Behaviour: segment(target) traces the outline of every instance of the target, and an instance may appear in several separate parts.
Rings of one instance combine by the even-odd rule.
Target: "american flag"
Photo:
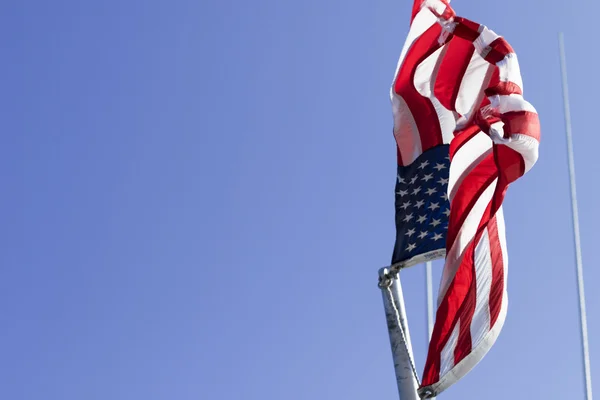
[[[419,393],[422,398],[432,397],[442,392],[467,374],[485,356],[497,339],[505,319],[507,307],[506,281],[508,262],[502,204],[508,186],[531,169],[537,160],[540,135],[539,119],[535,108],[523,98],[523,86],[516,54],[506,40],[485,26],[455,15],[446,0],[414,0],[410,29],[399,61],[391,91],[395,136],[398,149],[398,181],[396,185],[396,213],[397,235],[392,262],[408,267],[425,259],[446,257],[439,290],[437,313]],[[433,170],[420,171],[419,167],[427,160],[429,167],[439,164],[439,185],[418,181]],[[429,224],[427,235],[419,230],[418,211],[426,204],[440,204],[421,220]],[[440,166],[447,155],[450,159],[449,170]],[[434,239],[444,236],[446,250]],[[427,190],[436,190],[437,198],[427,196]],[[450,202],[449,212],[443,213],[447,206],[446,196]],[[419,241],[411,239],[420,234],[424,236]]]

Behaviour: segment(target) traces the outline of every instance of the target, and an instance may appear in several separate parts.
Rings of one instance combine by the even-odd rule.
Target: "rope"
[[[391,289],[392,283],[392,279],[386,276],[386,279],[379,284],[381,288],[385,287],[388,299],[393,308],[396,318],[396,322],[399,328],[400,333],[402,338],[402,342],[409,359],[411,369],[414,377],[419,387],[421,385],[414,361],[408,348],[406,336],[400,318],[399,311],[394,301]]]

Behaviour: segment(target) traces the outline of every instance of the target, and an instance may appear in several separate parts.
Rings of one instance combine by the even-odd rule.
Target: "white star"
[[[418,200],[415,205],[418,209],[423,206],[425,202],[422,200]]]
[[[418,178],[419,177],[415,175],[411,180],[411,184],[414,184]]]
[[[446,178],[440,178],[437,183],[441,184],[442,185],[446,184],[448,183],[448,179]]]
[[[415,233],[415,229],[413,228],[409,230],[404,234],[409,237],[410,237]]]
[[[406,202],[404,202],[401,207],[401,208],[405,210],[409,207],[410,207],[411,203],[408,201]]]
[[[404,183],[402,184],[406,183],[404,178],[399,175],[397,175],[398,181],[400,183]]]
[[[421,231],[419,235],[420,240],[421,239],[425,238],[428,234],[429,233],[425,231]]]
[[[444,210],[444,214],[447,216],[451,215],[450,214],[450,210],[447,208],[445,212]]]
[[[448,196],[447,193],[443,193],[443,195],[441,196],[443,200],[447,201],[448,200]]]
[[[402,197],[408,194],[408,190],[401,190],[398,192],[396,193]]]
[[[433,179],[433,174],[427,174],[423,176],[422,180],[425,180],[423,181],[428,182],[428,180]]]
[[[433,195],[432,194],[438,191],[434,188],[431,188],[429,189],[425,192],[429,195]]]
[[[415,249],[416,247],[416,245],[414,244],[409,244],[409,245],[406,250],[409,252]]]
[[[413,195],[414,195],[418,194],[421,190],[421,187],[417,187],[417,188],[413,190]]]
[[[445,159],[450,160],[450,156],[446,156]]]
[[[429,207],[427,207],[433,211],[438,208],[439,208],[439,203],[431,203]]]
[[[442,169],[446,168],[446,166],[444,164],[436,163],[436,165],[437,166],[433,167],[439,171]]]
[[[422,216],[420,216],[417,221],[418,223],[422,223],[426,221],[427,217],[424,215]]]
[[[441,234],[434,234],[434,237],[433,235],[432,240],[436,241],[440,239],[442,239],[443,235]]]
[[[411,213],[412,214],[407,214],[404,218],[404,222],[408,222],[413,218],[413,214]]]
[[[430,225],[433,225],[431,226],[435,227],[440,224],[441,224],[441,221],[434,218]]]
[[[419,169],[422,169],[429,165],[429,161],[427,160],[426,160],[419,165]]]

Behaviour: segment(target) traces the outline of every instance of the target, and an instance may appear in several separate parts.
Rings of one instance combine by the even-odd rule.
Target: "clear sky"
[[[388,91],[409,24],[409,0],[340,1],[336,0],[275,1],[177,0],[120,1],[24,0],[3,3],[0,9],[1,72],[0,213],[0,398],[8,400],[232,400],[397,399],[391,354],[376,271],[389,262],[394,241],[393,200],[396,165]],[[509,261],[509,308],[506,324],[495,346],[479,365],[439,399],[583,399],[575,271],[557,39],[557,31],[565,31],[575,147],[593,380],[600,394],[600,273],[596,267],[598,232],[598,112],[598,1],[575,2],[454,0],[458,14],[474,19],[506,37],[519,55],[527,99],[538,109],[542,124],[541,158],[533,170],[509,189],[505,202]],[[402,274],[417,366],[421,373],[427,346],[423,267],[417,265]],[[434,279],[436,292],[442,263],[436,262]]]

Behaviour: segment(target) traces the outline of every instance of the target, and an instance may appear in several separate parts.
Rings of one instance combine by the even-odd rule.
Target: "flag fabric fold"
[[[396,184],[396,240],[392,262],[397,265],[408,266],[430,259],[446,257],[439,290],[437,313],[419,393],[422,398],[435,396],[465,376],[487,353],[498,337],[506,316],[507,302],[506,284],[508,261],[502,205],[508,186],[531,169],[537,160],[540,135],[539,119],[535,108],[523,98],[523,86],[517,56],[506,40],[485,26],[455,15],[449,4],[442,0],[415,0],[409,33],[400,57],[391,91],[395,136],[398,149],[398,180]]]

